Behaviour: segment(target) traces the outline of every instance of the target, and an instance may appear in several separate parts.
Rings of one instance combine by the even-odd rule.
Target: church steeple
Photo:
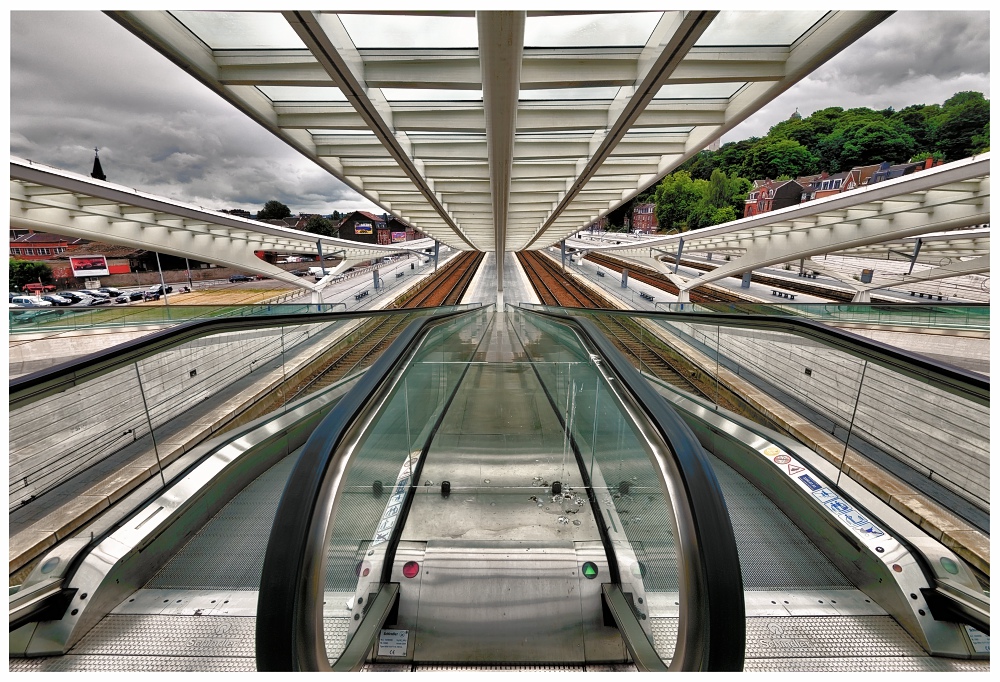
[[[99,149],[95,148],[95,156],[93,170],[91,174],[91,177],[102,181],[106,181],[106,176],[103,172],[101,164],[98,155],[98,150]]]
[[[799,112],[797,107],[791,116],[790,116],[789,120],[801,120],[802,118],[801,114]]]

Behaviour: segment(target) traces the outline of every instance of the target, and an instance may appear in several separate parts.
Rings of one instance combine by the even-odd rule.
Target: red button
[[[407,578],[411,579],[417,576],[419,572],[419,565],[416,561],[411,561],[404,564],[402,569],[403,575]]]

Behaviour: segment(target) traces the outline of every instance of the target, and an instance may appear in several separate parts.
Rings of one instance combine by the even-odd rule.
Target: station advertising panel
[[[406,231],[400,232],[393,231],[391,234],[391,239],[392,243],[405,242],[406,240]]]
[[[373,228],[371,223],[355,223],[354,233],[357,235],[369,235],[373,234]]]
[[[106,257],[97,255],[95,256],[77,256],[69,258],[70,266],[75,277],[89,277],[108,276],[110,273]]]

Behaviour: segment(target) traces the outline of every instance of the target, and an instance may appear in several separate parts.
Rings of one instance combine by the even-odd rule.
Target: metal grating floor
[[[265,550],[279,501],[289,475],[298,455],[298,450],[283,459],[258,477],[215,515],[146,585],[146,589],[186,589],[255,590],[259,588]]]
[[[854,586],[774,503],[732,468],[713,455],[706,453],[720,482],[735,534],[745,590],[797,590],[854,588]]]

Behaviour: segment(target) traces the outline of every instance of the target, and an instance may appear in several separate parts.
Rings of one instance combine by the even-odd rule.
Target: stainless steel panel
[[[572,543],[540,545],[536,542],[443,542],[429,541],[425,552],[414,656],[416,661],[584,662],[584,642],[577,557]]]

